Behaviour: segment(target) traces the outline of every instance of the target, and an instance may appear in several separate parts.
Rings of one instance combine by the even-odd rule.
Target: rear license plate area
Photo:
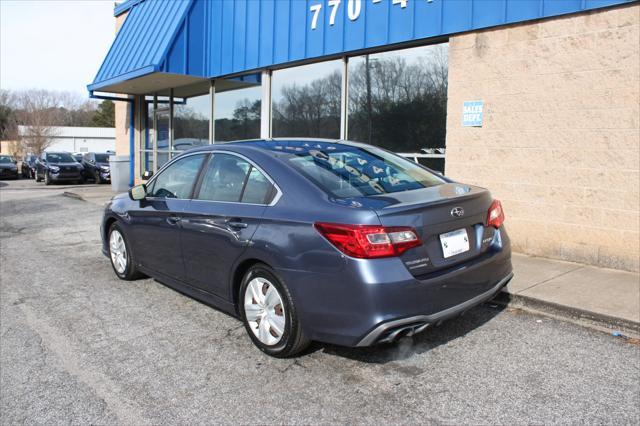
[[[463,228],[439,235],[444,258],[447,258],[469,251],[470,248],[467,230]]]

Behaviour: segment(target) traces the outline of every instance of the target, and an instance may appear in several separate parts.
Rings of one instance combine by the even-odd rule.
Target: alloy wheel
[[[113,229],[110,235],[110,244],[109,242],[111,260],[114,267],[119,274],[124,274],[127,267],[127,262],[128,260],[126,246],[124,240],[121,233],[117,229]]]
[[[247,285],[244,297],[244,306],[245,316],[250,328],[257,339],[264,344],[270,346],[277,344],[282,338],[285,328],[286,320],[283,301],[281,296],[275,286],[268,279],[261,277],[255,277]]]

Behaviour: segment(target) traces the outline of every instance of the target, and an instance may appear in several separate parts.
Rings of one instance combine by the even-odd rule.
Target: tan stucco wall
[[[531,254],[635,271],[639,269],[640,103],[640,4],[455,36],[450,39],[446,174],[456,179],[490,188],[495,196],[503,201],[509,230],[515,250]],[[482,128],[462,128],[462,108],[464,100],[484,100],[484,124]]]
[[[129,103],[125,102],[115,102],[115,117],[116,139],[116,155],[129,155]],[[127,12],[116,17],[116,25],[115,32],[117,33],[124,21],[127,15]]]

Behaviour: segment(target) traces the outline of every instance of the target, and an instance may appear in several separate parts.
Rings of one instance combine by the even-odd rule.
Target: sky
[[[43,1],[29,0],[0,0],[0,89],[16,90],[36,88],[74,92],[83,96],[89,96],[85,86],[92,82],[114,38],[115,31],[114,0],[47,0]]]

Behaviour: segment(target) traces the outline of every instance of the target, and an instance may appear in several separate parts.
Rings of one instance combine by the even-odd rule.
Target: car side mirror
[[[145,184],[141,184],[133,187],[129,190],[129,195],[132,200],[136,201],[140,201],[145,199],[147,194],[147,189]]]
[[[144,171],[142,175],[141,179],[147,181],[145,180],[149,180],[153,175],[153,172],[151,171]]]

